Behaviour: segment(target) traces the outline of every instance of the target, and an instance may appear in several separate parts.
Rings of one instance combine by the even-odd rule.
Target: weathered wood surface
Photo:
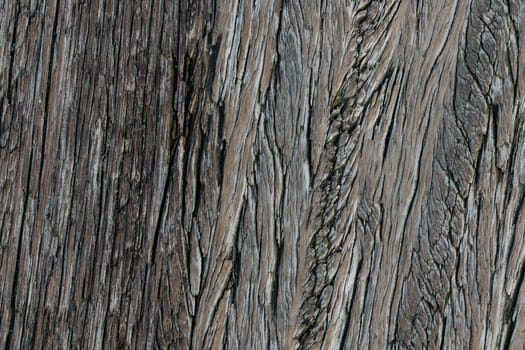
[[[525,340],[525,80],[522,70],[525,65],[525,4],[520,0],[323,1],[273,0],[126,0],[120,1],[0,0],[0,348],[111,348],[242,349],[523,348]]]

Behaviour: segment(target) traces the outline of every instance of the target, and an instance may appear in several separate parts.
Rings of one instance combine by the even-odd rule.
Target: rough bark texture
[[[522,69],[525,65],[525,4],[520,0],[409,0],[405,1],[195,0],[0,0],[0,348],[114,348],[241,349],[524,348],[525,336],[525,80]]]

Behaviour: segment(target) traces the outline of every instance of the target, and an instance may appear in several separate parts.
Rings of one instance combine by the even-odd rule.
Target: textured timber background
[[[524,349],[525,330],[525,3],[521,0],[227,0],[0,0],[0,349],[24,348],[327,349],[441,348],[446,349]]]

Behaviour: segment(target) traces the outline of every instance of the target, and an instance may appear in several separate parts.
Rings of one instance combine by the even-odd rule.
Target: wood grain
[[[525,343],[525,81],[521,68],[525,66],[525,4],[518,0],[321,1],[277,0],[230,1],[186,0],[65,1],[0,0],[0,348],[351,349],[371,348],[522,349]]]

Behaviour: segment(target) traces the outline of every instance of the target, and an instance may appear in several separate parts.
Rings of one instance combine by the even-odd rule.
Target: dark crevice
[[[271,298],[271,306],[274,318],[277,318],[278,297],[280,282],[281,267],[281,263],[283,258],[284,250],[284,244],[280,244],[276,242],[275,243],[277,247],[277,252],[278,252],[275,264],[275,270],[272,283]]]
[[[393,114],[390,120],[390,122],[388,126],[387,133],[385,139],[383,154],[382,161],[383,166],[384,164],[389,147],[390,141],[395,123],[395,118],[398,112],[399,112],[400,100],[402,94],[400,90],[397,94],[393,110]],[[404,77],[404,70],[402,67],[401,72],[401,79],[399,80],[403,81]],[[397,79],[398,72],[396,69],[396,72],[394,78],[394,83]]]
[[[229,337],[228,337],[230,332],[229,328],[229,324],[228,320],[229,316],[227,316],[227,317],[224,323],[225,323],[225,327],[223,344],[223,350],[226,350],[233,347],[229,345]]]
[[[492,135],[494,142],[495,149],[497,150],[498,144],[497,134],[499,129],[498,130],[499,118],[499,109],[498,105],[492,104],[490,106],[492,116],[491,121],[492,119]]]
[[[441,331],[440,344],[439,348],[440,350],[444,350],[445,348],[445,342],[446,326],[447,316],[443,313],[439,316],[442,318],[441,323]],[[443,319],[444,317],[444,321]]]
[[[196,316],[199,314],[200,310],[200,306],[202,298],[202,294],[199,290],[199,292],[195,297],[195,299],[194,304],[195,302],[194,311],[194,315],[192,315],[190,328],[189,341],[189,349],[194,349],[194,340],[196,324]]]
[[[161,225],[164,217],[164,213],[166,209],[168,194],[169,193],[168,189],[172,181],[174,171],[175,155],[173,141],[170,150],[170,158],[168,168],[168,174],[165,182],[163,188],[162,197],[158,217],[156,221],[156,225],[154,233],[151,255],[150,256],[151,265],[155,265],[158,246],[160,237]]]
[[[394,126],[395,122],[395,116],[392,116],[392,117],[388,126],[387,132],[385,138],[384,147],[383,152],[382,159],[383,165],[386,159],[387,153],[387,152],[389,148],[390,140]]]
[[[219,144],[219,148],[218,165],[219,169],[218,176],[218,183],[220,187],[221,192],[222,190],[222,185],[224,177],[225,169],[225,163],[227,144],[225,140],[221,140]],[[218,197],[220,198],[220,193]]]
[[[239,246],[233,248],[234,250],[232,258],[232,275],[230,275],[230,286],[229,286],[232,290],[232,299],[236,304],[238,300],[237,297],[238,288],[241,284],[237,282],[239,282],[242,268],[242,242],[236,242],[234,246]]]
[[[310,180],[309,184],[310,188],[313,188],[315,175],[317,175],[312,172],[314,171],[313,167],[312,150],[312,135],[313,133],[311,123],[313,119],[314,114],[312,109],[310,105],[308,116],[306,123],[306,131],[305,135],[306,143],[306,160],[308,165]]]
[[[207,42],[209,47],[211,46],[208,63],[208,73],[205,85],[211,96],[217,65],[217,61],[221,45],[222,36],[218,35],[215,45],[211,43],[211,36],[208,36]]]
[[[475,189],[480,184],[483,173],[482,169],[483,163],[483,157],[486,152],[488,148],[489,132],[493,133],[493,138],[496,131],[492,130],[489,129],[494,128],[494,122],[491,123],[487,125],[487,129],[484,133],[482,140],[481,150],[480,150],[476,160],[475,169]]]
[[[202,195],[206,193],[204,189],[205,185],[201,180],[201,169],[204,158],[205,150],[205,144],[209,138],[206,137],[207,133],[201,130],[200,144],[195,147],[198,147],[197,154],[196,170],[194,176],[196,177],[195,182],[195,191],[192,215],[193,219],[198,217],[199,209],[202,199]],[[202,136],[204,136],[204,141],[202,137]]]

